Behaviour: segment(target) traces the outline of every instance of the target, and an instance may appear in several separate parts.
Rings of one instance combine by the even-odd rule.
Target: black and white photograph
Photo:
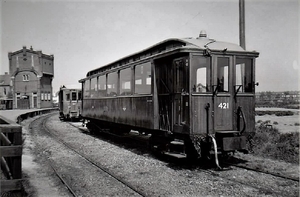
[[[299,197],[300,69],[299,61],[300,47],[300,2],[295,0],[0,0],[0,134],[1,178],[0,197],[129,197],[135,196],[150,197],[288,197]]]

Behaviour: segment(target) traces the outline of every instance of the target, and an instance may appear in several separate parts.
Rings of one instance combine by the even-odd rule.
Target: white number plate
[[[224,109],[229,109],[229,103],[220,103],[218,106],[219,108]]]

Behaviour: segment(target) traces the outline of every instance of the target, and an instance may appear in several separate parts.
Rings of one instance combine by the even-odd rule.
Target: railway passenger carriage
[[[72,120],[72,121],[81,119],[81,110],[82,112],[81,106],[82,108],[81,102],[82,94],[82,90],[77,88],[68,88],[64,86],[62,86],[59,91],[59,95],[58,93],[59,99],[58,103],[59,105],[59,116],[60,120]]]
[[[255,76],[255,59],[259,54],[254,51],[247,51],[235,44],[220,42],[207,38],[205,33],[201,32],[198,38],[170,39],[166,40],[146,49],[99,68],[89,71],[84,79],[81,79],[83,93],[82,110],[82,117],[89,121],[86,127],[93,132],[101,128],[106,128],[127,132],[131,129],[151,134],[151,146],[167,154],[179,157],[187,155],[193,157],[207,155],[213,150],[215,154],[231,152],[237,150],[245,150],[247,133],[254,132],[255,118],[254,110]]]

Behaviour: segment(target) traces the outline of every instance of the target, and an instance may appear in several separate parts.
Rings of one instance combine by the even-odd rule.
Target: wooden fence
[[[6,176],[1,178],[1,187],[0,189],[1,193],[11,191],[22,190],[22,128],[20,125],[13,122],[7,119],[0,115],[0,145],[1,165],[2,173]]]

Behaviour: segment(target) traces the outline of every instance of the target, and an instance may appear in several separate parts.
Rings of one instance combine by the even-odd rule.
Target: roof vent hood
[[[207,38],[207,35],[205,30],[202,30],[200,33],[198,38],[196,39]]]

